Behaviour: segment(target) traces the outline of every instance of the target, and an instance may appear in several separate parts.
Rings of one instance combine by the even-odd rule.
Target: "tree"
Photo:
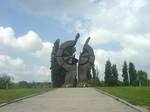
[[[96,69],[94,64],[92,67],[92,69],[93,79],[97,78],[96,77]],[[98,69],[97,68],[97,70],[98,70]]]
[[[100,71],[98,67],[96,67],[95,72],[95,84],[96,86],[100,86],[100,82],[99,75]]]
[[[118,84],[118,71],[115,63],[114,65],[113,63],[112,68],[112,79],[111,77],[112,81],[112,86],[117,86]]]
[[[92,68],[92,74],[93,78],[92,76],[90,80],[88,80],[88,83],[91,84],[89,85],[93,87],[100,86],[100,82],[99,77],[98,78],[99,72],[98,67],[96,67],[96,69],[94,64],[91,68]]]
[[[10,87],[11,81],[11,77],[5,73],[1,73],[3,74],[0,74],[0,89],[8,89],[9,85]]]
[[[19,83],[18,81],[18,86],[22,88],[29,88],[29,83],[26,81],[20,81]]]
[[[137,76],[135,67],[133,63],[131,61],[129,64],[129,71],[130,81],[130,85],[134,86],[137,85]]]
[[[87,81],[91,79],[92,78],[91,73],[91,69],[92,68],[88,69],[87,74]]]
[[[57,63],[56,56],[57,52],[59,48],[60,41],[58,38],[54,43],[54,44],[51,55],[51,69],[50,67],[51,71],[51,76],[53,87],[60,87],[64,84],[65,76],[66,71],[63,69],[65,68],[63,68]]]
[[[144,86],[148,85],[148,77],[147,73],[141,70],[138,70],[137,74],[139,86]]]
[[[110,60],[107,60],[105,66],[105,75],[104,80],[105,78],[105,83],[107,86],[111,86],[112,84],[112,73],[111,64]]]
[[[128,73],[128,69],[126,61],[124,61],[123,68],[122,67],[122,72],[123,82],[125,86],[128,86],[129,84]]]

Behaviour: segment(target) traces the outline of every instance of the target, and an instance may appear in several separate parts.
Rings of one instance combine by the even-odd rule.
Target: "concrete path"
[[[0,108],[0,112],[138,112],[124,104],[121,103],[113,99],[112,98],[98,92],[93,88],[60,88],[62,89],[57,89],[46,93],[41,95],[40,95],[30,98],[14,103],[8,105]]]

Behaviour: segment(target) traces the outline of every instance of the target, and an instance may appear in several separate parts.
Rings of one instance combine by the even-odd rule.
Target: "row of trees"
[[[131,62],[130,61],[129,66],[126,61],[124,61],[122,69],[123,85],[126,86],[130,86],[128,85],[135,86],[143,86],[148,85],[148,77],[147,73],[142,70],[136,70],[134,64]],[[111,60],[107,60],[105,66],[105,78],[104,76],[105,81],[104,81],[106,86],[118,86],[120,81],[118,79],[118,71],[116,65],[117,64],[113,64],[113,66],[110,61]]]
[[[15,88],[31,88],[46,87],[51,87],[51,83],[47,82],[34,82],[20,81],[16,83],[12,81],[12,77],[11,77],[6,73],[0,73],[0,89],[4,89]]]
[[[105,84],[108,86],[117,86],[118,84],[118,73],[117,68],[115,64],[111,65],[111,63],[109,59],[107,62],[106,60],[105,71],[105,75],[104,80],[105,78]]]
[[[129,64],[129,68],[128,66],[126,62],[126,60],[123,65],[123,70],[122,68],[123,75],[122,73],[124,84],[124,85],[128,86],[129,85],[135,86],[139,85],[139,86],[143,85],[147,85],[148,81],[148,76],[146,72],[142,70],[136,70],[134,65],[131,61]]]
[[[24,81],[20,81],[17,83],[13,83],[13,86],[21,88],[40,88],[47,87],[51,87],[51,83],[49,82],[30,82]]]

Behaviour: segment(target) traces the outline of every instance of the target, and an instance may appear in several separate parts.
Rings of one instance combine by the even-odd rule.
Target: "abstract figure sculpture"
[[[57,60],[58,64],[64,68],[67,72],[65,77],[65,81],[64,86],[67,87],[73,87],[74,81],[76,81],[77,75],[78,73],[78,85],[82,87],[88,82],[86,82],[87,80],[87,71],[92,65],[93,67],[95,57],[94,54],[93,50],[88,44],[88,43],[90,39],[90,38],[87,39],[84,45],[82,53],[80,55],[79,60],[79,64],[78,61],[75,57],[76,48],[75,47],[76,44],[80,35],[78,34],[77,33],[75,40],[65,41],[67,42],[62,43],[59,49],[58,48],[57,56]],[[78,62],[78,66],[77,68],[77,64]],[[77,69],[78,67],[78,71]]]
[[[94,64],[95,57],[94,54],[93,50],[88,44],[88,43],[90,39],[90,36],[86,41],[84,45],[82,53],[81,53],[79,58],[78,73],[78,86],[79,86],[83,87],[86,86],[87,82],[87,72]]]
[[[77,62],[79,61],[75,58],[75,54],[74,54],[76,50],[75,47],[76,44],[79,37],[79,34],[77,34],[75,40],[73,40],[67,41],[62,44],[58,50],[57,55],[57,61],[59,65],[60,65],[67,71],[65,79],[65,84],[63,84],[67,87],[72,87],[75,80],[76,80],[77,70],[76,72],[77,66]]]

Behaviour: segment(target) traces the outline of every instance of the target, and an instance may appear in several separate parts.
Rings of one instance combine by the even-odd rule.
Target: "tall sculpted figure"
[[[64,68],[67,72],[65,77],[65,81],[64,86],[67,87],[73,87],[74,81],[76,81],[77,71],[77,64],[78,60],[75,57],[75,53],[76,49],[75,46],[77,42],[80,35],[78,34],[77,33],[75,40],[65,41],[67,42],[62,43],[59,49],[58,48],[57,56],[57,60],[58,64]]]
[[[84,45],[82,52],[80,54],[78,68],[78,86],[82,87],[86,86],[87,82],[87,73],[90,68],[94,65],[95,57],[94,52],[92,48],[88,43],[89,43],[90,37],[88,38],[87,39]]]

